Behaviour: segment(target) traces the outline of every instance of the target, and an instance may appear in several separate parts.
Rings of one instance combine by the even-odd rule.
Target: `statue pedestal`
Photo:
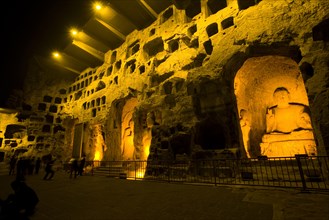
[[[316,144],[314,140],[313,132],[309,131],[299,131],[297,132],[293,132],[289,134],[273,133],[275,134],[265,134],[262,139],[263,142],[260,145],[262,155],[270,157],[292,157],[296,154],[300,154],[317,155]]]

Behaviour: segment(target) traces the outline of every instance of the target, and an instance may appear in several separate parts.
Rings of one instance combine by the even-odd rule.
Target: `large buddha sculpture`
[[[307,106],[297,103],[289,103],[290,95],[288,90],[283,87],[279,87],[274,91],[273,98],[276,104],[276,105],[267,109],[266,118],[266,133],[262,138],[262,143],[260,144],[262,156],[263,155],[275,157],[286,156],[293,156],[296,154],[301,154],[316,155],[316,146],[312,129],[310,116],[307,111]]]

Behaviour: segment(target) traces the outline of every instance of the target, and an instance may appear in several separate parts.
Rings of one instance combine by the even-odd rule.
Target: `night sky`
[[[33,0],[31,1],[21,0],[9,1],[2,3],[1,33],[2,45],[5,49],[2,55],[2,62],[0,107],[3,107],[12,89],[21,89],[28,66],[28,62],[34,55],[48,57],[54,49],[63,50],[70,42],[68,31],[70,27],[82,27],[92,15],[92,0]]]

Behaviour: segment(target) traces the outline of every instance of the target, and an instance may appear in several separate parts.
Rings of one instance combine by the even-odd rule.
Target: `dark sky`
[[[82,27],[92,15],[92,0],[17,0],[15,1],[4,1],[1,6],[3,10],[1,17],[1,39],[2,45],[5,49],[1,59],[2,72],[1,75],[1,87],[0,107],[3,107],[8,96],[13,88],[21,89],[28,66],[28,60],[35,55],[42,56],[50,56],[51,52],[56,49],[60,50],[65,48],[70,42],[68,31],[71,26]]]

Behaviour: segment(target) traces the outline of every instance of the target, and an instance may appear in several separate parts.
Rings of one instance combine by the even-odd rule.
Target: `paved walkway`
[[[27,176],[26,181],[38,194],[40,201],[37,207],[37,211],[31,220],[61,219],[59,220],[72,219],[76,220],[83,219],[144,220],[164,219],[181,220],[213,220],[217,219],[224,220],[268,220],[272,219],[277,220],[283,219],[296,220],[327,220],[329,216],[329,193],[303,193],[297,190],[291,189],[264,188],[211,186],[142,181],[124,180],[113,178],[97,176],[82,176],[75,179],[70,179],[68,174],[63,171],[57,171],[53,180],[49,181],[42,180],[43,172],[37,176]],[[10,183],[16,177],[4,175],[0,177],[0,198],[4,199],[11,192]]]

